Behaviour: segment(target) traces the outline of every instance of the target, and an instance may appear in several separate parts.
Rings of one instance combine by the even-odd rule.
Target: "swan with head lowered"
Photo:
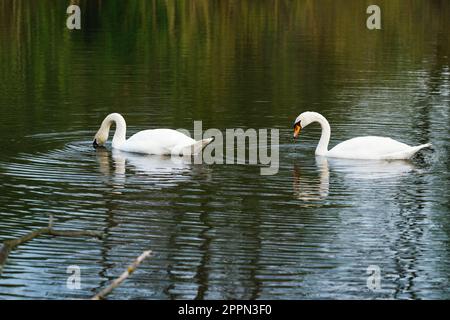
[[[210,138],[197,141],[178,131],[170,129],[160,129],[144,130],[137,133],[126,139],[126,123],[124,118],[118,113],[111,113],[103,121],[100,128],[94,137],[93,144],[94,148],[104,145],[108,139],[111,125],[115,123],[115,132],[112,141],[112,147],[121,151],[145,154],[162,155],[193,155],[197,154],[208,144],[214,139]]]
[[[321,137],[316,149],[315,154],[319,156],[323,156],[335,158],[358,159],[372,159],[381,160],[408,159],[414,156],[414,154],[423,148],[430,147],[431,143],[424,144],[416,146],[410,146],[387,137],[371,136],[358,137],[350,139],[340,143],[330,150],[328,150],[328,146],[330,139],[331,129],[327,119],[317,112],[304,112],[296,118],[294,125],[294,139],[297,138],[303,128],[314,122],[318,122],[321,126],[322,130]]]

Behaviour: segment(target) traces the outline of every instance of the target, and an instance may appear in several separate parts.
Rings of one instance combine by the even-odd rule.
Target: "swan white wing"
[[[161,155],[170,155],[173,149],[190,145],[196,142],[195,140],[175,130],[169,129],[155,129],[151,130],[146,130],[138,132],[125,141],[126,142],[119,146],[119,150],[130,152]]]
[[[328,151],[327,156],[332,157],[358,159],[384,159],[389,158],[389,155],[396,154],[401,157],[403,153],[406,155],[412,147],[398,141],[386,137],[370,136],[360,137],[347,140],[335,146],[335,147]]]

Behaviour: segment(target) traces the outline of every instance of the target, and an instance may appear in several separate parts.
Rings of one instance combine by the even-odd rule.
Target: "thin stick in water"
[[[108,295],[116,288],[126,279],[131,275],[142,262],[144,260],[149,256],[150,256],[152,252],[153,251],[149,250],[148,251],[144,251],[123,273],[108,286],[102,290],[97,294],[93,297],[92,296],[91,300],[102,300]]]

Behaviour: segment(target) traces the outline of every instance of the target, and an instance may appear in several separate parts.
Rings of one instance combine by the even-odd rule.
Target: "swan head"
[[[304,112],[299,115],[296,119],[294,123],[294,136],[293,134],[294,139],[298,137],[302,129],[309,125],[311,123],[317,120],[317,113],[307,111],[309,112]]]
[[[109,134],[109,130],[106,129],[102,126],[98,131],[94,137],[93,143],[93,147],[96,148],[104,145],[108,139]]]

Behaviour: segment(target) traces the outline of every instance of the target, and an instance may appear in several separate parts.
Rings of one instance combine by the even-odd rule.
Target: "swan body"
[[[387,137],[371,136],[358,137],[347,140],[337,145],[329,151],[328,148],[331,132],[330,126],[327,120],[321,114],[314,112],[304,112],[297,117],[294,124],[294,138],[297,138],[302,128],[314,122],[318,122],[322,128],[322,132],[321,137],[316,149],[315,154],[319,156],[324,156],[334,158],[359,159],[389,160],[398,159],[409,159],[421,149],[431,146],[430,143],[424,144],[417,146],[411,146]]]
[[[144,130],[137,133],[126,139],[126,123],[123,117],[117,113],[111,113],[103,121],[100,128],[94,137],[93,146],[96,147],[105,144],[108,138],[111,125],[115,123],[116,129],[112,141],[112,147],[121,151],[145,154],[162,155],[192,155],[197,154],[214,139],[205,139],[197,141],[178,131],[170,129],[158,129]]]

